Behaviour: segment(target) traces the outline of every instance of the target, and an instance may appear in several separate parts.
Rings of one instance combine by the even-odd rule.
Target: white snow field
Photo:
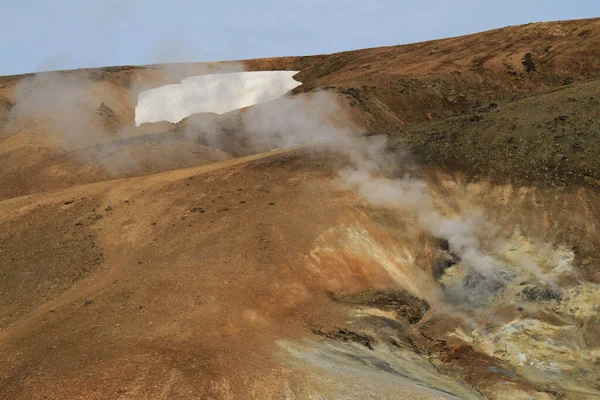
[[[189,116],[196,113],[215,113],[219,114],[261,103],[267,102],[281,97],[302,83],[291,78],[299,71],[260,71],[258,72],[242,72],[202,75],[185,78],[178,84],[172,84],[145,91],[138,95],[138,103],[135,109],[135,122],[137,127],[143,123],[166,121],[176,123]]]

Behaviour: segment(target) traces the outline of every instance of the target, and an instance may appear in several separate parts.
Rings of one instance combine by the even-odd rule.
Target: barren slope
[[[132,127],[136,92],[191,76],[240,66],[232,63],[123,67],[62,72],[19,84],[28,77],[0,77],[0,303],[0,398],[158,399],[403,398],[584,399],[600,397],[599,364],[600,245],[597,232],[600,221],[598,120],[600,20],[586,20],[520,26],[432,42],[319,56],[244,61],[246,70],[301,70],[293,99],[310,99],[313,89],[323,89],[341,100],[339,119],[349,119],[366,133],[389,135],[396,165],[372,179],[365,190],[350,190],[339,183],[351,156],[315,143],[270,151],[272,143],[250,135],[243,118],[262,109],[291,114],[283,100],[220,116],[195,114],[178,124],[161,123]],[[375,203],[377,183],[407,185],[404,173],[411,172],[433,213],[427,216],[406,201]],[[67,105],[20,109],[14,94],[24,87],[44,98],[68,84]],[[443,236],[449,230],[484,254],[494,273],[473,267],[469,257]],[[521,61],[531,51],[536,70],[527,71]],[[436,213],[448,219],[433,230]],[[83,136],[75,118],[85,121]]]
[[[48,182],[42,188],[63,187],[60,179],[53,179],[54,169],[65,170],[68,164],[74,172],[80,163],[76,151],[88,146],[119,141],[116,145],[120,147],[123,139],[140,136],[142,143],[147,133],[168,133],[173,126],[167,123],[149,124],[136,129],[133,125],[136,96],[141,91],[179,81],[185,77],[221,71],[300,70],[296,78],[304,84],[293,91],[299,93],[320,89],[339,94],[351,107],[351,117],[368,132],[393,131],[409,123],[443,119],[461,112],[481,108],[491,102],[507,102],[524,95],[585,81],[598,76],[600,64],[595,54],[600,42],[600,21],[586,20],[534,24],[505,28],[473,35],[414,44],[305,57],[289,57],[231,62],[115,67],[7,77],[0,78],[0,168],[10,174],[10,180],[2,176],[0,194],[3,198],[39,191],[39,181]],[[16,96],[24,91],[40,97],[34,104],[58,103],[52,106],[58,108],[62,125],[36,115],[28,116],[28,108],[20,112]],[[86,92],[85,101],[76,114],[80,119],[84,115],[85,129],[68,129],[72,99],[56,98],[56,93],[73,86],[82,87],[71,98]],[[133,159],[152,166],[147,172],[172,169],[174,165],[159,166],[161,162],[141,152],[138,141],[118,150],[131,153]],[[91,174],[81,174],[75,181],[81,183],[104,179],[108,174],[115,178],[127,176],[99,165]],[[203,128],[192,125],[180,147],[187,146],[188,139],[202,136]],[[211,157],[184,157],[182,166],[212,161]],[[531,53],[535,69],[528,72],[522,62],[526,53]],[[63,166],[52,167],[55,162]]]

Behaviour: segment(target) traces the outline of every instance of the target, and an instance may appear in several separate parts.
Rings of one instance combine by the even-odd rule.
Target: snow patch
[[[220,114],[257,104],[274,100],[281,97],[302,83],[292,78],[299,71],[260,71],[258,72],[243,72],[202,75],[185,78],[178,84],[172,84],[145,91],[138,95],[138,103],[135,110],[135,122],[137,127],[143,123],[166,121],[176,123],[189,116],[196,113],[215,113]]]

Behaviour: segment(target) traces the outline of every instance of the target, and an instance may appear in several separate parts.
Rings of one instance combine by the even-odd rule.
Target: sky
[[[6,75],[49,70],[116,65],[134,65],[167,62],[231,60],[275,56],[321,54],[361,48],[410,43],[477,32],[512,25],[534,22],[600,17],[600,0],[502,0],[492,2],[488,0],[283,0],[224,0],[218,1],[182,0],[3,0],[0,22],[0,75]]]

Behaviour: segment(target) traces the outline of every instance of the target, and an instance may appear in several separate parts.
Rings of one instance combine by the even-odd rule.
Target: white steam
[[[445,216],[436,208],[425,181],[406,174],[401,178],[388,178],[382,175],[386,169],[377,161],[386,158],[383,147],[380,143],[373,147],[365,143],[366,151],[360,153],[362,158],[352,157],[354,165],[339,172],[339,181],[343,188],[355,190],[367,201],[376,206],[397,209],[414,216],[420,228],[428,232],[433,236],[447,241],[451,252],[459,257],[466,264],[484,276],[489,277],[494,276],[494,259],[481,250],[479,236],[485,228],[486,222],[482,216],[474,214],[465,216]]]
[[[103,118],[97,113],[102,103],[101,98],[107,99],[116,95],[104,90],[90,80],[74,74],[66,74],[58,72],[45,72],[24,78],[15,86],[13,94],[15,100],[15,104],[11,111],[11,120],[16,121],[31,121],[45,128],[46,140],[64,151],[69,151],[97,143],[103,140],[96,134],[98,130],[97,126],[102,126],[103,134],[106,129],[103,124]]]
[[[405,174],[400,177],[395,177],[394,171],[398,165],[388,150],[387,138],[383,136],[367,138],[357,129],[348,124],[347,117],[336,96],[325,92],[318,92],[308,95],[288,97],[275,102],[251,108],[242,117],[243,133],[264,146],[277,147],[302,143],[313,143],[311,147],[324,148],[345,154],[350,161],[349,165],[338,172],[337,182],[343,189],[356,191],[367,201],[374,206],[394,209],[413,217],[420,228],[434,237],[447,241],[450,252],[459,258],[462,265],[475,276],[473,280],[477,282],[478,290],[483,292],[502,286],[515,277],[501,260],[492,253],[495,248],[482,245],[482,239],[488,240],[499,231],[479,210],[469,210],[465,215],[444,215],[437,206],[425,180]],[[544,282],[549,279],[533,261],[524,256],[522,260],[518,260],[519,267]],[[484,292],[474,296],[478,301],[487,297]]]
[[[207,75],[185,79],[181,83],[141,93],[136,111],[136,123],[166,119],[176,121],[195,112],[220,113],[256,104],[252,107],[223,115],[201,114],[190,116],[179,132],[181,138],[161,143],[156,147],[143,146],[132,152],[129,142],[123,140],[122,127],[109,132],[103,119],[109,110],[108,103],[116,107],[117,101],[107,102],[110,90],[104,93],[102,87],[75,75],[43,74],[22,82],[16,89],[16,104],[12,113],[18,118],[35,118],[48,122],[64,150],[70,150],[97,143],[111,143],[104,152],[97,151],[95,160],[110,161],[109,170],[117,174],[122,168],[133,169],[150,157],[157,157],[165,168],[177,168],[181,159],[189,159],[190,155],[176,151],[182,146],[193,145],[197,142],[230,156],[244,155],[304,143],[311,143],[314,147],[337,151],[346,155],[351,164],[338,172],[338,182],[344,189],[355,190],[367,201],[375,206],[395,209],[413,216],[418,226],[433,236],[447,241],[451,252],[461,259],[461,263],[478,272],[483,279],[498,280],[504,279],[498,269],[498,261],[482,247],[481,238],[493,230],[484,216],[471,212],[467,215],[447,216],[438,210],[424,180],[405,175],[399,178],[392,173],[395,164],[384,137],[366,139],[352,123],[338,95],[321,91],[279,98],[300,83],[291,79],[295,72],[241,72],[241,64],[238,70],[216,75]],[[529,260],[522,260],[523,267],[539,278],[545,278],[538,266]],[[171,138],[166,131],[164,138]]]

